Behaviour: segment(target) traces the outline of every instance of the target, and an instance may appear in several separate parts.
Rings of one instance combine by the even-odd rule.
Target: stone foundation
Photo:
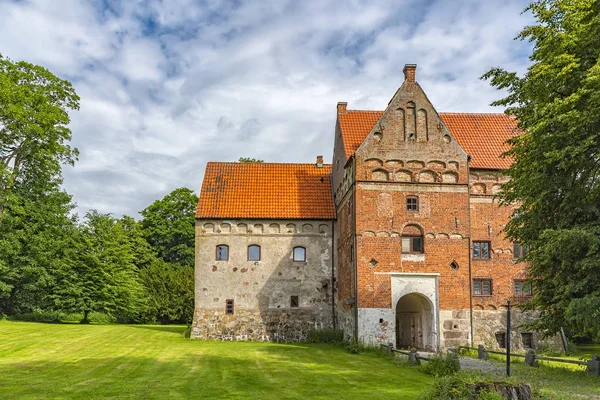
[[[533,331],[525,329],[520,325],[534,321],[539,314],[535,312],[522,312],[513,309],[511,312],[511,350],[523,351],[532,349],[537,350],[546,347],[558,351],[562,350],[561,340],[558,336],[542,339],[540,335]],[[497,339],[496,334],[506,334],[506,310],[473,310],[473,322],[474,346],[482,345],[487,349],[498,349],[502,348]],[[523,334],[528,334],[532,333],[532,347],[525,347],[523,341]]]
[[[191,334],[191,338],[227,341],[239,340],[258,341],[291,342],[305,341],[309,331],[328,328],[332,328],[331,310],[313,309],[272,309],[261,312],[253,310],[236,309],[235,315],[229,315],[217,310],[196,310]]]

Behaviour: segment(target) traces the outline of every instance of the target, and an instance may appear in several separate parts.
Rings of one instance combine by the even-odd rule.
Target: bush
[[[345,347],[348,352],[352,354],[356,354],[360,353],[361,349],[361,345],[356,338],[352,337],[349,341],[345,343]]]
[[[311,343],[343,343],[343,331],[334,329],[322,329],[320,330],[312,330],[307,333],[307,341]]]
[[[519,384],[504,382],[500,382],[495,379],[491,382],[491,377],[481,375],[471,372],[460,372],[449,376],[442,377],[436,380],[431,388],[421,395],[421,400],[502,400],[503,396],[494,389],[497,387],[518,387]]]
[[[191,334],[192,326],[188,324],[183,334],[186,339],[190,339],[191,338]]]
[[[423,372],[436,377],[443,377],[447,376],[452,375],[460,371],[460,363],[459,359],[457,355],[453,353],[449,353],[449,354],[445,356],[441,354],[437,354],[433,357],[423,363],[422,368]]]
[[[83,313],[66,313],[54,311],[35,311],[31,313],[16,314],[9,316],[8,319],[15,321],[46,323],[79,323],[83,318]],[[115,318],[103,313],[93,312],[88,317],[90,322],[101,324],[110,324],[116,322]]]

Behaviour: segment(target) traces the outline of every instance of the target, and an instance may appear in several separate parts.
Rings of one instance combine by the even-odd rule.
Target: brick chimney
[[[345,113],[347,110],[347,102],[338,102],[337,107],[337,113]]]
[[[318,168],[322,168],[323,166],[323,156],[317,156],[317,160],[316,165]]]
[[[415,82],[416,74],[416,69],[417,65],[415,64],[406,64],[404,67],[403,71],[405,76],[405,82],[409,82],[413,83]]]

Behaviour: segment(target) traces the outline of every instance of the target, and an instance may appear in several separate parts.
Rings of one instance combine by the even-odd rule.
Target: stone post
[[[592,359],[588,361],[587,367],[586,369],[586,373],[596,376],[600,376],[600,356],[596,355],[592,355]]]
[[[537,362],[535,354],[533,350],[530,350],[525,356],[525,364],[533,367],[536,366],[537,366]]]
[[[484,346],[480,344],[479,346],[478,344],[478,358],[480,359],[487,360],[489,359],[489,355],[487,351],[485,350]]]
[[[387,350],[387,355],[390,356],[392,355],[393,345],[393,343],[388,343],[386,350]]]
[[[410,351],[408,358],[409,356],[409,363],[415,365],[420,365],[420,359],[418,358],[418,354],[416,349],[415,348],[411,348]]]

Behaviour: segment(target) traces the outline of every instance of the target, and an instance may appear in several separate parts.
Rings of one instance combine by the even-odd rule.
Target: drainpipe
[[[336,318],[335,297],[335,259],[336,250],[335,235],[335,226],[332,220],[332,257],[331,276],[332,310],[333,325],[333,329],[336,330]]]
[[[468,256],[469,278],[469,296],[470,318],[470,347],[474,347],[474,341],[473,318],[473,312],[472,273],[471,240],[472,242],[471,233],[471,209],[470,186],[470,164],[471,158],[469,155],[467,158],[467,177],[468,181],[467,183],[468,205],[468,247]]]

